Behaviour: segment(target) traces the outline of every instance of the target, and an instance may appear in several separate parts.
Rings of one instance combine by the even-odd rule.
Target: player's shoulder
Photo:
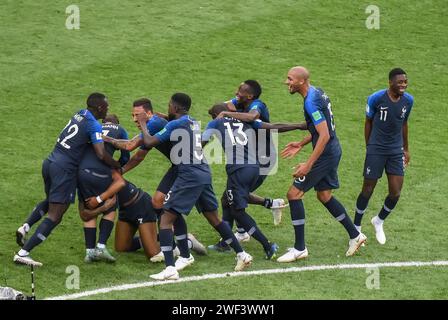
[[[321,94],[322,89],[320,89],[320,90],[313,86],[310,86],[306,97],[304,101],[305,108],[313,107],[317,107],[319,102],[321,101],[322,92]]]
[[[96,122],[97,120],[93,115],[88,109],[82,109],[75,113],[75,115],[73,117],[78,120],[81,119],[78,117],[81,117],[87,120],[88,121],[94,121]]]
[[[221,118],[219,119],[217,118],[212,120],[207,123],[207,129],[210,129],[217,128],[219,124],[223,123],[225,118]]]
[[[168,122],[167,120],[163,118],[156,115],[154,115],[152,119],[153,119],[154,123],[156,123],[156,124],[165,126]]]
[[[403,96],[410,104],[412,106],[414,102],[414,97],[410,94],[406,92],[405,92]]]
[[[384,97],[387,91],[387,89],[381,89],[371,94],[368,98],[368,102],[372,104],[377,103]]]
[[[262,100],[258,99],[255,99],[249,106],[248,111],[256,110],[261,111],[268,108],[267,107],[266,105]]]

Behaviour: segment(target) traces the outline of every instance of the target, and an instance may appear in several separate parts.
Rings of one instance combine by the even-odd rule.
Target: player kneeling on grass
[[[157,228],[156,223],[157,219],[156,214],[152,206],[151,196],[130,182],[123,179],[120,174],[121,182],[123,186],[116,195],[119,209],[119,215],[115,235],[115,250],[118,252],[130,252],[135,251],[143,247],[146,256],[150,258],[161,252],[157,239]],[[87,219],[91,219],[97,215],[98,197],[91,197],[86,203],[89,209],[84,209],[81,216],[83,220]],[[101,200],[106,199],[106,203],[115,197],[115,191],[112,184],[111,187],[99,196]],[[137,230],[139,231],[139,237],[134,237]]]

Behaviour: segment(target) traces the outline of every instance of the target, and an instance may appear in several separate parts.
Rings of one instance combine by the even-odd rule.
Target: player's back
[[[170,155],[170,159],[172,163],[178,166],[178,177],[184,180],[187,184],[191,183],[198,184],[211,184],[211,173],[208,165],[205,161],[202,149],[200,125],[196,120],[188,115],[185,115],[177,119],[171,121],[159,132],[154,136],[162,143],[171,141],[172,147]]]
[[[89,110],[83,109],[76,113],[61,132],[54,148],[48,159],[67,171],[72,171],[77,169],[79,161],[83,155],[87,146],[91,143],[98,143],[102,142],[102,130],[101,126]]]
[[[79,169],[97,169],[102,172],[106,172],[110,171],[110,167],[98,158],[92,145],[89,145],[86,149],[83,155],[79,164]],[[102,132],[103,134],[115,139],[127,139],[128,137],[126,130],[122,126],[118,124],[110,123],[106,123],[102,125]],[[108,154],[112,156],[117,149],[112,145],[108,143],[105,143],[105,149]]]
[[[213,134],[218,137],[225,152],[227,162],[226,166],[226,170],[228,174],[242,167],[249,166],[253,166],[258,167],[259,165],[257,158],[257,145],[256,132],[251,124],[229,117],[223,117],[225,118],[215,119],[209,123],[203,135],[203,140],[208,141]]]
[[[410,94],[406,93],[396,102],[392,101],[389,96],[386,89],[375,92],[368,99],[366,109],[366,117],[372,120],[373,125],[367,146],[367,153],[372,154],[400,154],[403,150],[403,136],[402,131],[403,125],[408,118],[413,105],[413,98]]]
[[[326,121],[330,139],[327,143],[321,157],[327,157],[340,156],[341,152],[341,148],[336,134],[335,127],[334,115],[333,115],[331,102],[329,98],[321,88],[317,88],[310,86],[308,93],[304,100],[304,111],[305,119],[307,123],[308,129],[312,136],[312,144],[314,149],[317,143],[319,136],[316,126],[322,122]]]

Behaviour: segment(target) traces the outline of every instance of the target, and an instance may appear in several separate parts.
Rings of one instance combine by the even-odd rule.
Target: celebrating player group
[[[166,268],[150,277],[157,280],[177,280],[180,271],[194,263],[193,253],[205,255],[208,250],[187,229],[187,216],[195,206],[217,233],[217,244],[208,245],[208,249],[221,252],[234,251],[237,256],[234,271],[241,271],[252,265],[253,257],[243,249],[242,243],[253,238],[260,243],[266,259],[286,263],[306,258],[309,254],[305,239],[305,208],[303,200],[306,192],[314,188],[318,199],[347,232],[349,238],[346,256],[353,256],[367,240],[361,229],[361,221],[378,180],[385,170],[389,189],[381,211],[371,219],[378,243],[385,245],[387,239],[382,225],[399,201],[405,169],[410,161],[408,142],[408,120],[413,104],[413,97],[407,93],[407,76],[404,70],[396,68],[389,72],[389,87],[371,94],[367,100],[365,124],[366,151],[361,192],[356,200],[354,220],[350,218],[343,204],[331,192],[339,187],[338,167],[343,152],[336,133],[336,124],[330,99],[324,90],[311,84],[309,71],[302,66],[290,68],[285,81],[290,94],[298,94],[303,97],[304,123],[271,123],[268,107],[260,98],[263,89],[256,80],[247,80],[240,84],[233,99],[215,104],[208,109],[211,120],[203,131],[198,123],[189,113],[192,101],[186,93],[174,93],[169,100],[167,113],[154,110],[150,98],[140,98],[132,104],[133,121],[141,133],[130,139],[115,114],[108,113],[109,106],[107,97],[100,93],[92,93],[87,100],[87,108],[81,110],[72,117],[60,134],[53,150],[43,162],[42,173],[46,197],[32,211],[26,220],[16,231],[16,241],[21,248],[12,260],[19,264],[43,266],[31,257],[30,252],[48,238],[78,194],[79,213],[84,227],[86,254],[84,259],[87,264],[102,260],[112,263],[117,259],[107,250],[106,245],[115,224],[115,251],[122,252],[136,251],[142,248],[151,262],[164,262]],[[286,195],[287,200],[262,197],[255,193],[276,166],[282,166],[271,134],[303,129],[309,133],[301,140],[288,143],[280,153],[282,158],[294,158],[307,144],[312,143],[312,151],[307,160],[295,166],[291,185]],[[249,204],[259,205],[272,210],[275,225],[280,223],[283,209],[289,206],[295,236],[293,246],[280,256],[279,246],[265,235],[254,219],[247,211]],[[125,174],[139,165],[153,148],[159,151],[171,164],[152,196],[125,178]],[[215,138],[218,143],[206,147],[220,146],[225,153],[227,181],[225,191],[220,197],[222,214],[214,191],[209,159],[204,156],[203,148]],[[112,156],[118,149],[121,155],[118,161]],[[42,219],[32,235],[29,230]],[[231,231],[235,222],[236,232]]]

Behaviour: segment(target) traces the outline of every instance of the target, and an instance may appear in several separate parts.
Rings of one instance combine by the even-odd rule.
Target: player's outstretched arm
[[[154,114],[161,118],[166,119],[164,120],[169,120],[169,119],[168,115],[160,112],[154,112]]]
[[[86,199],[86,205],[89,209],[93,209],[95,208],[104,201],[112,197],[120,191],[126,184],[126,182],[121,175],[118,170],[112,170],[112,177],[113,181],[106,191],[96,197],[93,197]]]
[[[311,169],[313,165],[319,158],[323,152],[327,143],[330,139],[330,136],[328,128],[327,121],[325,120],[316,125],[315,126],[316,130],[318,133],[319,137],[317,141],[314,149],[309,158],[305,163],[301,163],[297,166],[293,176],[297,178],[302,178],[300,177],[306,176]]]
[[[217,117],[217,119],[219,119],[225,117],[230,117],[245,122],[252,122],[256,120],[260,117],[260,115],[256,110],[252,110],[249,112],[234,112],[224,111],[220,113]]]
[[[104,143],[100,142],[101,143],[97,143],[93,144],[94,150],[98,158],[112,168],[116,168],[117,169],[121,167],[120,163],[112,158],[112,156],[105,150]]]
[[[131,170],[140,164],[145,158],[149,151],[150,150],[139,149],[131,158],[122,168],[122,174],[124,174]]]
[[[234,112],[237,111],[236,107],[233,103],[232,100],[227,101],[225,102],[229,110],[230,111]]]
[[[297,153],[301,151],[303,147],[312,141],[312,137],[310,134],[306,136],[300,141],[298,142],[292,142],[288,143],[281,153],[282,158],[287,159],[294,157]]]
[[[130,140],[122,139],[115,139],[107,136],[103,136],[103,140],[106,142],[111,144],[116,148],[121,150],[132,151],[143,144],[143,141],[139,134],[135,136],[135,137]]]
[[[286,132],[294,130],[306,130],[308,129],[307,124],[306,122],[294,124],[290,123],[268,123],[264,122],[260,125],[262,129],[271,130],[278,130],[278,132],[283,133],[281,132]]]
[[[116,201],[116,197],[115,196],[111,198],[110,198],[105,201],[103,206],[95,208],[96,209],[87,209],[82,201],[79,202],[79,214],[82,220],[85,222],[89,221],[97,217],[100,213],[105,212],[106,212],[115,205]]]

